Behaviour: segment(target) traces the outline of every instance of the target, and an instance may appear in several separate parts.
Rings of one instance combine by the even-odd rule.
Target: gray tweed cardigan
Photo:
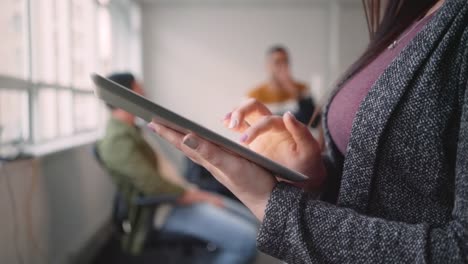
[[[316,199],[294,187],[280,182],[273,191],[257,241],[259,250],[290,263],[468,263],[468,0],[447,0],[440,10],[415,38],[389,66],[376,82],[362,103],[355,118],[344,164],[338,182],[337,204]],[[326,129],[327,146],[331,144],[330,137]],[[323,117],[326,124],[327,106]]]

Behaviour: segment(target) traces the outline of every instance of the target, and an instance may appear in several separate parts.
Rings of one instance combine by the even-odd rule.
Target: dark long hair
[[[361,69],[371,62],[374,59],[414,22],[422,18],[439,0],[362,0],[366,16],[370,38],[370,42],[365,52],[351,67],[348,71],[356,71]]]
[[[369,64],[373,60],[407,29],[410,25],[424,16],[439,0],[362,0],[364,8],[369,31],[370,41],[366,50],[356,62],[349,67],[343,76],[348,76],[360,70]],[[320,106],[316,110],[309,123],[310,124],[314,123],[320,116]]]

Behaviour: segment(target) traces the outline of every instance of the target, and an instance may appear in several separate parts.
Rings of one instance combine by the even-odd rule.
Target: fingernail
[[[152,125],[152,123],[148,123],[147,126],[151,131],[155,132],[155,130]]]
[[[191,137],[190,137],[183,139],[183,144],[184,144],[190,148],[195,150],[198,146],[199,145],[197,140]]]
[[[243,143],[247,141],[248,137],[248,135],[247,134],[243,134],[240,139],[241,142]]]
[[[236,119],[232,119],[229,125],[229,127],[230,129],[235,128],[238,124],[238,120]]]
[[[286,114],[287,115],[293,120],[296,121],[297,120],[293,114],[289,111],[287,111]]]
[[[159,133],[160,127],[161,126],[155,123],[149,123],[148,126],[153,132],[158,133]]]
[[[153,123],[150,123],[147,125],[149,129],[155,133],[158,133],[159,127],[158,125],[157,127],[157,125]]]
[[[230,118],[232,114],[231,112],[230,112],[226,114],[224,118],[224,120],[230,119]]]

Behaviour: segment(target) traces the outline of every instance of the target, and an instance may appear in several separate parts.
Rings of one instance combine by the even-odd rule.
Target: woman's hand
[[[256,165],[244,159],[223,150],[207,141],[200,138],[193,134],[189,134],[185,136],[175,131],[160,124],[154,122],[148,125],[154,131],[184,153],[188,157],[195,162],[205,167],[219,181],[241,200],[253,213],[262,222],[267,203],[273,189],[277,181],[270,173]]]
[[[253,99],[249,99],[238,108],[226,116],[224,123],[227,127],[242,134],[240,141],[254,151],[280,163],[287,167],[302,173],[310,177],[311,181],[308,183],[308,187],[313,188],[319,187],[322,183],[325,177],[325,171],[321,156],[321,150],[319,144],[313,137],[308,128],[297,120],[291,113],[287,113],[281,117],[272,115],[270,111],[264,105]]]

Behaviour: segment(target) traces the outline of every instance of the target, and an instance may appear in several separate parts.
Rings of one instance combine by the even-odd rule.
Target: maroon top
[[[400,42],[392,49],[386,49],[373,61],[361,70],[345,83],[333,99],[330,106],[328,114],[328,128],[332,139],[340,152],[346,156],[346,149],[350,138],[353,120],[359,108],[360,104],[368,93],[373,85],[389,65],[410,42],[423,27],[432,18],[434,14],[432,14],[416,22],[397,38]]]

